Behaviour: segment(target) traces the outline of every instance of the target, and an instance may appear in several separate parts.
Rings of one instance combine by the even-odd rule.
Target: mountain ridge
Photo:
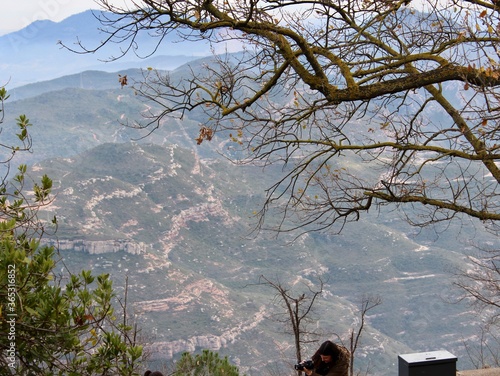
[[[2,85],[8,85],[13,88],[36,82],[50,80],[65,75],[74,74],[87,70],[98,70],[110,72],[133,68],[145,68],[152,65],[160,69],[174,69],[187,61],[211,54],[210,47],[203,42],[193,42],[187,46],[181,45],[179,37],[173,36],[164,40],[161,47],[156,49],[155,57],[148,56],[155,50],[157,41],[149,35],[141,35],[138,41],[139,49],[136,54],[130,52],[119,61],[114,61],[113,57],[121,54],[120,50],[116,45],[111,48],[100,49],[94,53],[75,53],[63,48],[60,43],[78,51],[83,52],[78,43],[89,49],[97,48],[105,34],[101,25],[96,16],[102,14],[111,18],[112,14],[91,10],[73,15],[59,22],[46,20],[34,22],[22,29],[0,36],[0,58],[2,62],[0,69],[0,81]],[[157,64],[161,57],[170,57],[161,64]]]

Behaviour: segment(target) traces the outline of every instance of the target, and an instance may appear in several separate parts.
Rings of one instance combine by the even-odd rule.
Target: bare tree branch
[[[346,222],[359,220],[361,214],[378,205],[394,204],[403,209],[410,223],[421,226],[468,216],[480,219],[493,231],[497,231],[500,218],[500,122],[499,7],[494,1],[422,1],[392,0],[376,1],[358,0],[341,3],[322,0],[314,1],[238,0],[132,1],[130,8],[118,7],[105,0],[99,0],[102,9],[112,13],[98,14],[107,36],[99,46],[85,48],[81,43],[79,52],[94,52],[111,43],[120,43],[122,54],[138,50],[137,37],[144,32],[156,39],[158,47],[171,33],[187,41],[203,40],[212,46],[229,42],[241,44],[242,53],[234,55],[219,55],[202,71],[192,69],[190,77],[171,77],[168,72],[150,72],[134,88],[138,94],[162,108],[161,113],[150,113],[139,126],[155,130],[167,116],[183,117],[194,111],[203,113],[206,120],[201,122],[198,144],[215,136],[228,137],[247,154],[240,162],[283,166],[283,173],[268,190],[258,226],[279,231],[341,229]]]

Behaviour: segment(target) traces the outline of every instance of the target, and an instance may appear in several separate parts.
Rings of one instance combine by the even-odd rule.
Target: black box
[[[443,351],[437,351],[409,354],[403,354],[398,356],[399,364],[399,376],[456,376],[456,366],[457,358],[447,351],[441,350]]]

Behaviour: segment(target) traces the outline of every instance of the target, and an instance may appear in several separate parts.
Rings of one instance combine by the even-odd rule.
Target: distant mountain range
[[[298,295],[322,279],[326,290],[316,305],[312,327],[324,332],[319,341],[327,338],[347,341],[350,329],[358,324],[357,308],[363,296],[378,295],[383,303],[370,314],[356,363],[359,370],[371,369],[370,375],[396,376],[398,354],[445,349],[459,357],[459,368],[468,368],[468,359],[462,341],[475,342],[480,317],[463,303],[452,304],[458,294],[451,286],[454,271],[466,267],[464,253],[473,252],[467,241],[479,237],[487,239],[490,235],[472,226],[414,230],[396,212],[382,209],[346,226],[341,235],[311,233],[294,240],[295,234],[285,234],[279,238],[267,233],[250,236],[256,210],[260,209],[266,188],[282,172],[279,165],[265,170],[256,167],[232,165],[217,153],[228,144],[229,138],[222,134],[199,146],[195,142],[200,122],[189,113],[181,120],[169,119],[152,135],[142,138],[145,134],[121,124],[127,119],[138,119],[145,106],[129,87],[121,88],[117,80],[118,73],[134,78],[141,74],[135,62],[111,74],[107,69],[87,70],[96,57],[73,55],[63,50],[46,50],[57,39],[72,39],[77,31],[83,41],[95,42],[99,38],[92,13],[86,12],[59,23],[41,22],[0,38],[3,66],[0,75],[12,78],[11,98],[6,105],[5,125],[24,112],[33,124],[34,153],[17,161],[30,164],[32,175],[48,174],[54,181],[56,200],[40,217],[59,217],[58,236],[46,240],[57,244],[67,266],[75,271],[83,267],[112,274],[119,294],[123,291],[125,276],[129,277],[131,303],[151,355],[151,360],[160,364],[187,351],[209,348],[227,356],[248,375],[291,374],[293,362],[292,337],[276,319],[281,309],[273,290],[258,284],[261,274],[290,286]],[[176,56],[196,57],[193,45],[177,44]],[[207,58],[190,61],[191,69],[200,69]],[[174,74],[181,75],[187,70],[185,66],[172,67]],[[305,352],[310,355],[317,345],[312,343]],[[12,43],[24,35],[23,45]]]
[[[152,66],[158,69],[173,69],[190,60],[211,54],[210,46],[203,42],[191,42],[187,45],[182,43],[182,38],[173,36],[165,39],[153,58],[147,58],[155,48],[157,40],[149,35],[143,33],[138,40],[139,49],[136,55],[131,52],[118,61],[109,61],[112,56],[120,55],[119,45],[109,45],[104,49],[91,54],[77,54],[69,51],[58,44],[61,42],[68,47],[78,49],[77,43],[81,42],[84,46],[90,49],[96,48],[106,35],[102,26],[96,17],[103,12],[97,11],[87,11],[68,18],[60,22],[44,21],[37,21],[18,31],[0,36],[0,86],[8,83],[8,87],[12,88],[35,82],[53,79],[61,76],[80,72],[86,70],[98,70],[110,72],[132,68],[144,68]],[[113,18],[113,14],[105,13],[107,17]]]

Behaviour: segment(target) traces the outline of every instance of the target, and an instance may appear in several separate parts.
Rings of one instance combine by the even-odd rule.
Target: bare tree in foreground
[[[210,139],[219,131],[248,152],[246,161],[287,166],[269,189],[261,213],[262,222],[272,208],[279,207],[282,220],[270,224],[279,232],[300,228],[307,231],[342,227],[345,222],[355,220],[375,205],[393,204],[406,209],[409,222],[419,226],[448,220],[463,215],[478,219],[497,232],[500,218],[499,184],[500,180],[499,72],[499,6],[492,0],[445,1],[431,0],[415,2],[404,0],[305,1],[299,0],[132,0],[122,7],[107,0],[97,0],[98,4],[109,13],[98,14],[106,34],[101,46],[82,46],[81,52],[93,52],[111,43],[120,43],[120,55],[138,48],[137,37],[145,32],[161,44],[170,33],[187,41],[203,40],[213,46],[229,43],[239,43],[243,52],[235,56],[222,55],[202,70],[193,70],[188,78],[147,70],[143,83],[134,87],[137,93],[161,106],[161,113],[151,113],[140,126],[154,130],[166,116],[182,118],[187,112],[205,112],[197,143]]]
[[[360,345],[363,332],[365,329],[368,312],[382,304],[382,301],[380,297],[371,296],[367,296],[362,299],[360,309],[360,320],[359,325],[355,331],[354,327],[350,332],[349,341],[349,348],[351,355],[350,362],[350,366],[349,370],[350,376],[354,376],[354,364],[355,354]],[[369,374],[369,371],[366,372]]]
[[[304,344],[317,342],[320,335],[318,331],[309,331],[308,324],[314,322],[313,314],[317,298],[322,294],[324,285],[323,281],[319,279],[319,286],[316,290],[307,285],[307,292],[303,293],[293,292],[291,287],[285,285],[278,281],[271,280],[264,276],[260,276],[261,284],[270,287],[277,292],[275,298],[283,308],[283,315],[277,316],[277,320],[290,328],[294,336],[294,342],[296,353],[296,357],[298,361],[304,360],[302,352],[302,347]],[[362,299],[359,310],[360,317],[359,322],[354,327],[350,329],[348,349],[350,354],[349,376],[354,376],[354,362],[356,351],[360,348],[362,334],[366,330],[367,316],[370,311],[382,304],[381,297],[367,296]]]
[[[479,341],[477,346],[468,344],[464,341],[464,345],[471,361],[476,368],[493,367],[500,367],[500,249],[489,248],[480,250],[477,256],[468,256],[469,266],[467,270],[460,271],[454,284],[463,292],[462,299],[469,301],[476,315],[483,318],[483,324],[480,331]]]
[[[307,325],[314,321],[312,315],[313,311],[313,307],[317,299],[323,293],[323,281],[319,279],[319,287],[315,289],[308,285],[303,284],[307,291],[300,293],[296,293],[289,287],[283,284],[279,281],[273,281],[264,276],[260,276],[260,284],[270,287],[276,291],[275,299],[283,308],[283,313],[276,316],[277,321],[284,324],[287,328],[287,334],[290,330],[294,337],[295,354],[298,361],[303,360],[302,353],[302,345],[306,343],[316,342],[319,334],[314,331],[310,332]]]

